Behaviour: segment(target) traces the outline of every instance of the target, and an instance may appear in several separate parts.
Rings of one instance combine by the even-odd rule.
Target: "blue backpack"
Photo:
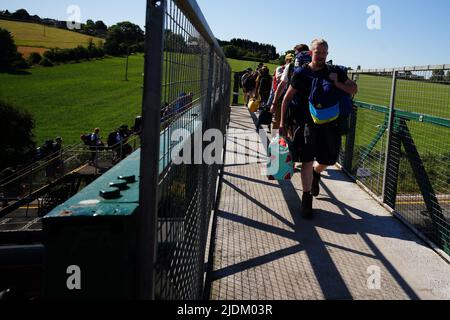
[[[336,120],[340,117],[345,118],[349,116],[352,110],[352,101],[350,95],[335,87],[333,83],[330,80],[318,77],[319,78],[314,78],[309,99],[309,105],[311,116],[316,124],[325,124]]]
[[[295,61],[295,68],[299,68],[303,66],[312,62],[312,57],[310,52],[308,51],[304,51],[297,54]]]
[[[351,113],[353,109],[353,101],[352,96],[346,93],[341,90],[338,90],[338,91],[340,95],[340,113],[341,117],[347,118]],[[345,73],[347,74],[348,70],[348,68],[344,66],[336,65],[334,65],[334,68],[337,68],[341,70]]]

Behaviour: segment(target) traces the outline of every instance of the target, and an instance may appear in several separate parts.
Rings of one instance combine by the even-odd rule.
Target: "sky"
[[[263,0],[196,0],[216,38],[223,40],[234,38],[242,38],[263,43],[273,44],[280,53],[293,48],[295,44],[304,43],[309,44],[314,38],[325,38],[330,44],[330,57],[335,63],[353,67],[360,65],[364,68],[382,68],[421,65],[450,64],[450,0],[313,0],[286,0],[282,2]],[[117,1],[93,0],[0,0],[0,9],[16,10],[24,7],[31,14],[64,20],[68,20],[67,8],[71,5],[79,5],[82,23],[89,19],[102,20],[108,25],[127,20],[144,26],[146,0]],[[371,6],[376,6],[375,11]]]

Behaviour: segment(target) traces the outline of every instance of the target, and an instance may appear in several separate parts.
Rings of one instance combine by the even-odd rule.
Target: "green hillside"
[[[132,55],[130,59],[129,82],[124,81],[125,65],[125,58],[107,58],[102,60],[56,66],[52,68],[35,67],[28,70],[28,75],[0,74],[0,100],[6,100],[11,102],[16,106],[30,111],[36,119],[36,126],[35,133],[38,143],[57,136],[62,136],[67,144],[78,143],[80,134],[91,130],[96,127],[101,127],[104,135],[124,122],[131,125],[135,116],[139,114],[141,109],[144,60],[142,55]],[[255,62],[231,60],[230,63],[234,71],[241,71],[248,67],[256,67]],[[190,73],[186,71],[172,75],[172,81],[185,83]],[[170,100],[180,92],[176,91],[163,93],[163,99]],[[199,88],[194,86],[182,89],[198,93]],[[276,66],[268,65],[272,73]],[[162,75],[164,81],[166,74]],[[189,57],[184,59],[195,59]]]
[[[259,63],[260,62],[248,61],[232,59],[228,59],[228,61],[231,67],[233,73],[236,72],[240,72],[248,68],[252,68],[254,70],[256,69]],[[268,63],[264,64],[269,68],[269,71],[272,76],[273,74],[278,66],[278,65]],[[244,103],[242,92],[242,90],[240,90],[239,103],[242,104]],[[233,93],[234,77],[232,73],[231,94],[233,98]]]
[[[57,47],[62,48],[73,48],[79,45],[86,46],[91,37],[96,45],[97,44],[104,41],[103,39],[85,35],[75,32],[46,26],[39,24],[4,20],[0,20],[0,28],[6,29],[12,33],[17,46],[47,48],[53,48]]]
[[[87,62],[61,65],[50,68],[36,67],[28,70],[29,74],[25,75],[9,74],[0,74],[0,100],[6,100],[18,107],[30,111],[36,120],[36,128],[34,132],[38,143],[40,144],[47,139],[62,136],[66,144],[78,143],[81,133],[89,132],[96,127],[101,127],[103,136],[124,123],[132,125],[136,116],[140,114],[142,97],[143,70],[144,60],[142,55],[131,55],[129,66],[129,81],[124,81],[125,69],[125,58],[109,58]]]

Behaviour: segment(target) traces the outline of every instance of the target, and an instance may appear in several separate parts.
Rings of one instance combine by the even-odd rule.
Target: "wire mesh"
[[[352,173],[364,184],[378,196],[382,195],[384,165],[386,150],[386,131],[388,128],[388,113],[376,111],[367,107],[367,108],[358,108],[357,115],[355,145],[354,149]],[[371,75],[367,74],[361,74],[356,76],[355,80],[358,84],[359,89],[358,94],[355,98],[356,101],[363,101],[370,104],[385,106],[389,106],[390,97],[390,93],[392,85],[392,74]]]
[[[355,99],[358,105],[354,155],[341,155],[341,160],[348,156],[354,156],[352,173],[377,196],[394,209],[446,252],[450,253],[450,220],[449,207],[450,203],[449,180],[450,175],[449,158],[450,142],[448,136],[450,125],[450,72],[447,65],[442,67],[399,69],[396,73],[395,96],[391,97],[393,71],[385,72],[358,72],[354,74],[359,86],[359,92]],[[389,109],[391,98],[393,98],[394,110],[392,129],[388,137]]]
[[[449,127],[450,111],[450,71],[446,69],[434,69],[436,70],[413,72],[402,72],[398,74],[396,100],[396,124],[402,143],[399,155],[399,165],[397,193],[395,208],[404,217],[447,252],[450,252],[450,189],[449,185],[450,169],[449,163],[450,153]]]
[[[200,297],[203,284],[203,273],[207,226],[215,198],[216,183],[219,169],[218,165],[199,164],[195,155],[202,143],[202,135],[206,129],[216,128],[225,133],[225,118],[228,114],[229,98],[229,76],[230,70],[226,60],[213,51],[215,49],[206,39],[194,24],[191,18],[176,1],[166,1],[164,21],[164,41],[161,112],[162,120],[161,126],[158,205],[157,240],[158,244],[155,283],[155,298],[175,300],[196,299]],[[183,129],[182,150],[178,155],[175,150],[180,142],[172,137]],[[185,157],[190,149],[189,161],[179,164],[174,162],[173,155]]]

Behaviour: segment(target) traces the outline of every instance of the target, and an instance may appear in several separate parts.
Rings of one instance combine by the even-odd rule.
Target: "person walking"
[[[326,64],[328,53],[328,43],[322,39],[316,39],[311,43],[312,62],[301,67],[294,72],[290,86],[287,91],[282,104],[280,132],[284,134],[286,123],[286,110],[296,95],[298,99],[296,114],[299,125],[294,135],[294,145],[300,156],[300,160],[303,164],[301,173],[303,189],[302,206],[302,216],[306,219],[312,219],[314,214],[312,206],[313,198],[320,193],[319,185],[322,172],[337,162],[341,145],[341,136],[337,119],[339,115],[339,106],[325,110],[315,101],[311,101],[313,90],[317,89],[318,83],[331,83],[331,88],[324,99],[330,98],[331,94],[339,94],[339,90],[343,94],[355,95],[358,90],[356,83],[350,80],[344,70]],[[314,160],[319,164],[314,168]]]

